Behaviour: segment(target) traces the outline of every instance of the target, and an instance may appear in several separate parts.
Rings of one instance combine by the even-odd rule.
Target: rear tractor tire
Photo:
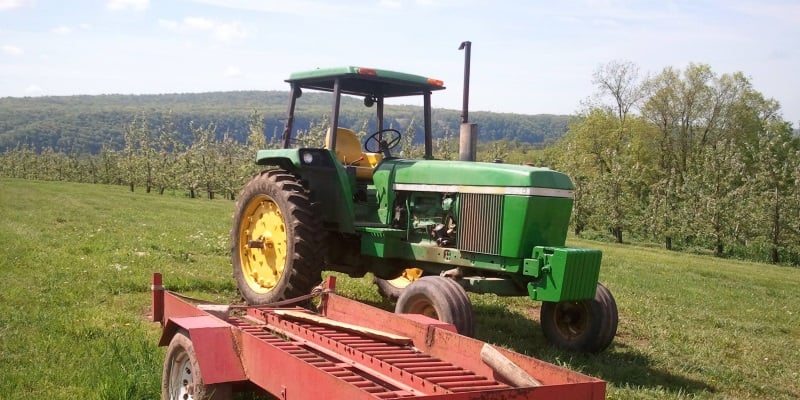
[[[228,384],[205,385],[192,342],[185,331],[179,331],[171,340],[166,353],[162,376],[162,400],[232,400],[232,386]]]
[[[470,337],[474,335],[474,317],[471,303],[463,287],[450,278],[439,276],[424,276],[411,284],[402,291],[396,304],[395,313],[421,314],[454,325],[459,334]]]
[[[379,294],[383,297],[391,301],[396,301],[400,296],[406,287],[421,278],[423,273],[422,269],[416,268],[407,268],[396,278],[387,280],[375,277],[374,282],[377,286]]]
[[[566,350],[590,353],[596,353],[605,350],[612,342],[616,334],[618,322],[618,312],[616,303],[608,288],[598,283],[594,300],[555,302],[543,302],[540,313],[541,325],[545,338],[554,346]]]
[[[310,198],[311,194],[298,177],[283,169],[265,170],[252,178],[240,192],[233,217],[233,225],[231,233],[231,254],[234,277],[242,297],[249,305],[262,305],[308,294],[320,282],[325,239],[321,221]]]

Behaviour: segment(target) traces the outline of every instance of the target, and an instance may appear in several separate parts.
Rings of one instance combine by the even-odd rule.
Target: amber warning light
[[[443,81],[441,80],[430,78],[427,79],[427,80],[429,84],[440,87],[443,86]]]

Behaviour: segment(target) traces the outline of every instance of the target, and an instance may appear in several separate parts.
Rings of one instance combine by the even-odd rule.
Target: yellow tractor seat
[[[384,159],[382,153],[370,153],[362,152],[362,146],[354,131],[344,128],[338,127],[337,131],[335,149],[336,156],[343,165],[354,167],[357,179],[372,179],[374,167]],[[330,129],[326,137],[326,143],[328,143],[330,134]]]

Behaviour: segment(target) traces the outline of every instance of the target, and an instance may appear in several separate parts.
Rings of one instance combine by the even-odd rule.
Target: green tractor
[[[556,347],[585,352],[598,352],[608,347],[616,334],[618,318],[616,304],[609,290],[598,282],[601,251],[564,247],[573,201],[573,186],[567,175],[541,167],[482,162],[434,160],[431,94],[445,88],[440,80],[386,70],[355,67],[344,67],[293,73],[288,80],[291,92],[281,149],[259,150],[255,162],[266,168],[247,183],[238,197],[231,235],[232,267],[240,293],[248,304],[266,304],[307,294],[320,282],[322,270],[336,271],[357,277],[372,273],[382,295],[397,300],[395,312],[424,314],[453,324],[464,335],[474,334],[473,310],[466,292],[491,293],[503,296],[526,296],[541,302],[541,325],[546,339]],[[387,127],[385,99],[418,95],[423,98],[425,159],[404,159],[397,148],[403,138],[400,131]],[[303,90],[332,93],[330,125],[323,148],[296,148],[294,119]],[[339,125],[341,96],[356,96],[367,107],[375,107],[375,131],[361,143],[353,131]]]

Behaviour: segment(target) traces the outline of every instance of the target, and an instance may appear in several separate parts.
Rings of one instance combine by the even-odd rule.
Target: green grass
[[[222,303],[238,301],[227,252],[232,202],[188,199],[128,192],[127,188],[0,179],[0,399],[158,399],[164,348],[158,348],[159,326],[147,320],[151,272],[163,272],[167,288]],[[569,245],[603,249],[604,261],[601,279],[616,297],[620,313],[619,333],[612,347],[599,355],[580,355],[555,350],[546,345],[538,325],[538,304],[523,298],[502,298],[491,295],[471,295],[478,322],[477,337],[608,381],[608,399],[789,399],[800,396],[800,269],[711,258],[639,247],[572,240]],[[339,280],[340,293],[390,310],[392,305],[381,299],[367,278]]]

